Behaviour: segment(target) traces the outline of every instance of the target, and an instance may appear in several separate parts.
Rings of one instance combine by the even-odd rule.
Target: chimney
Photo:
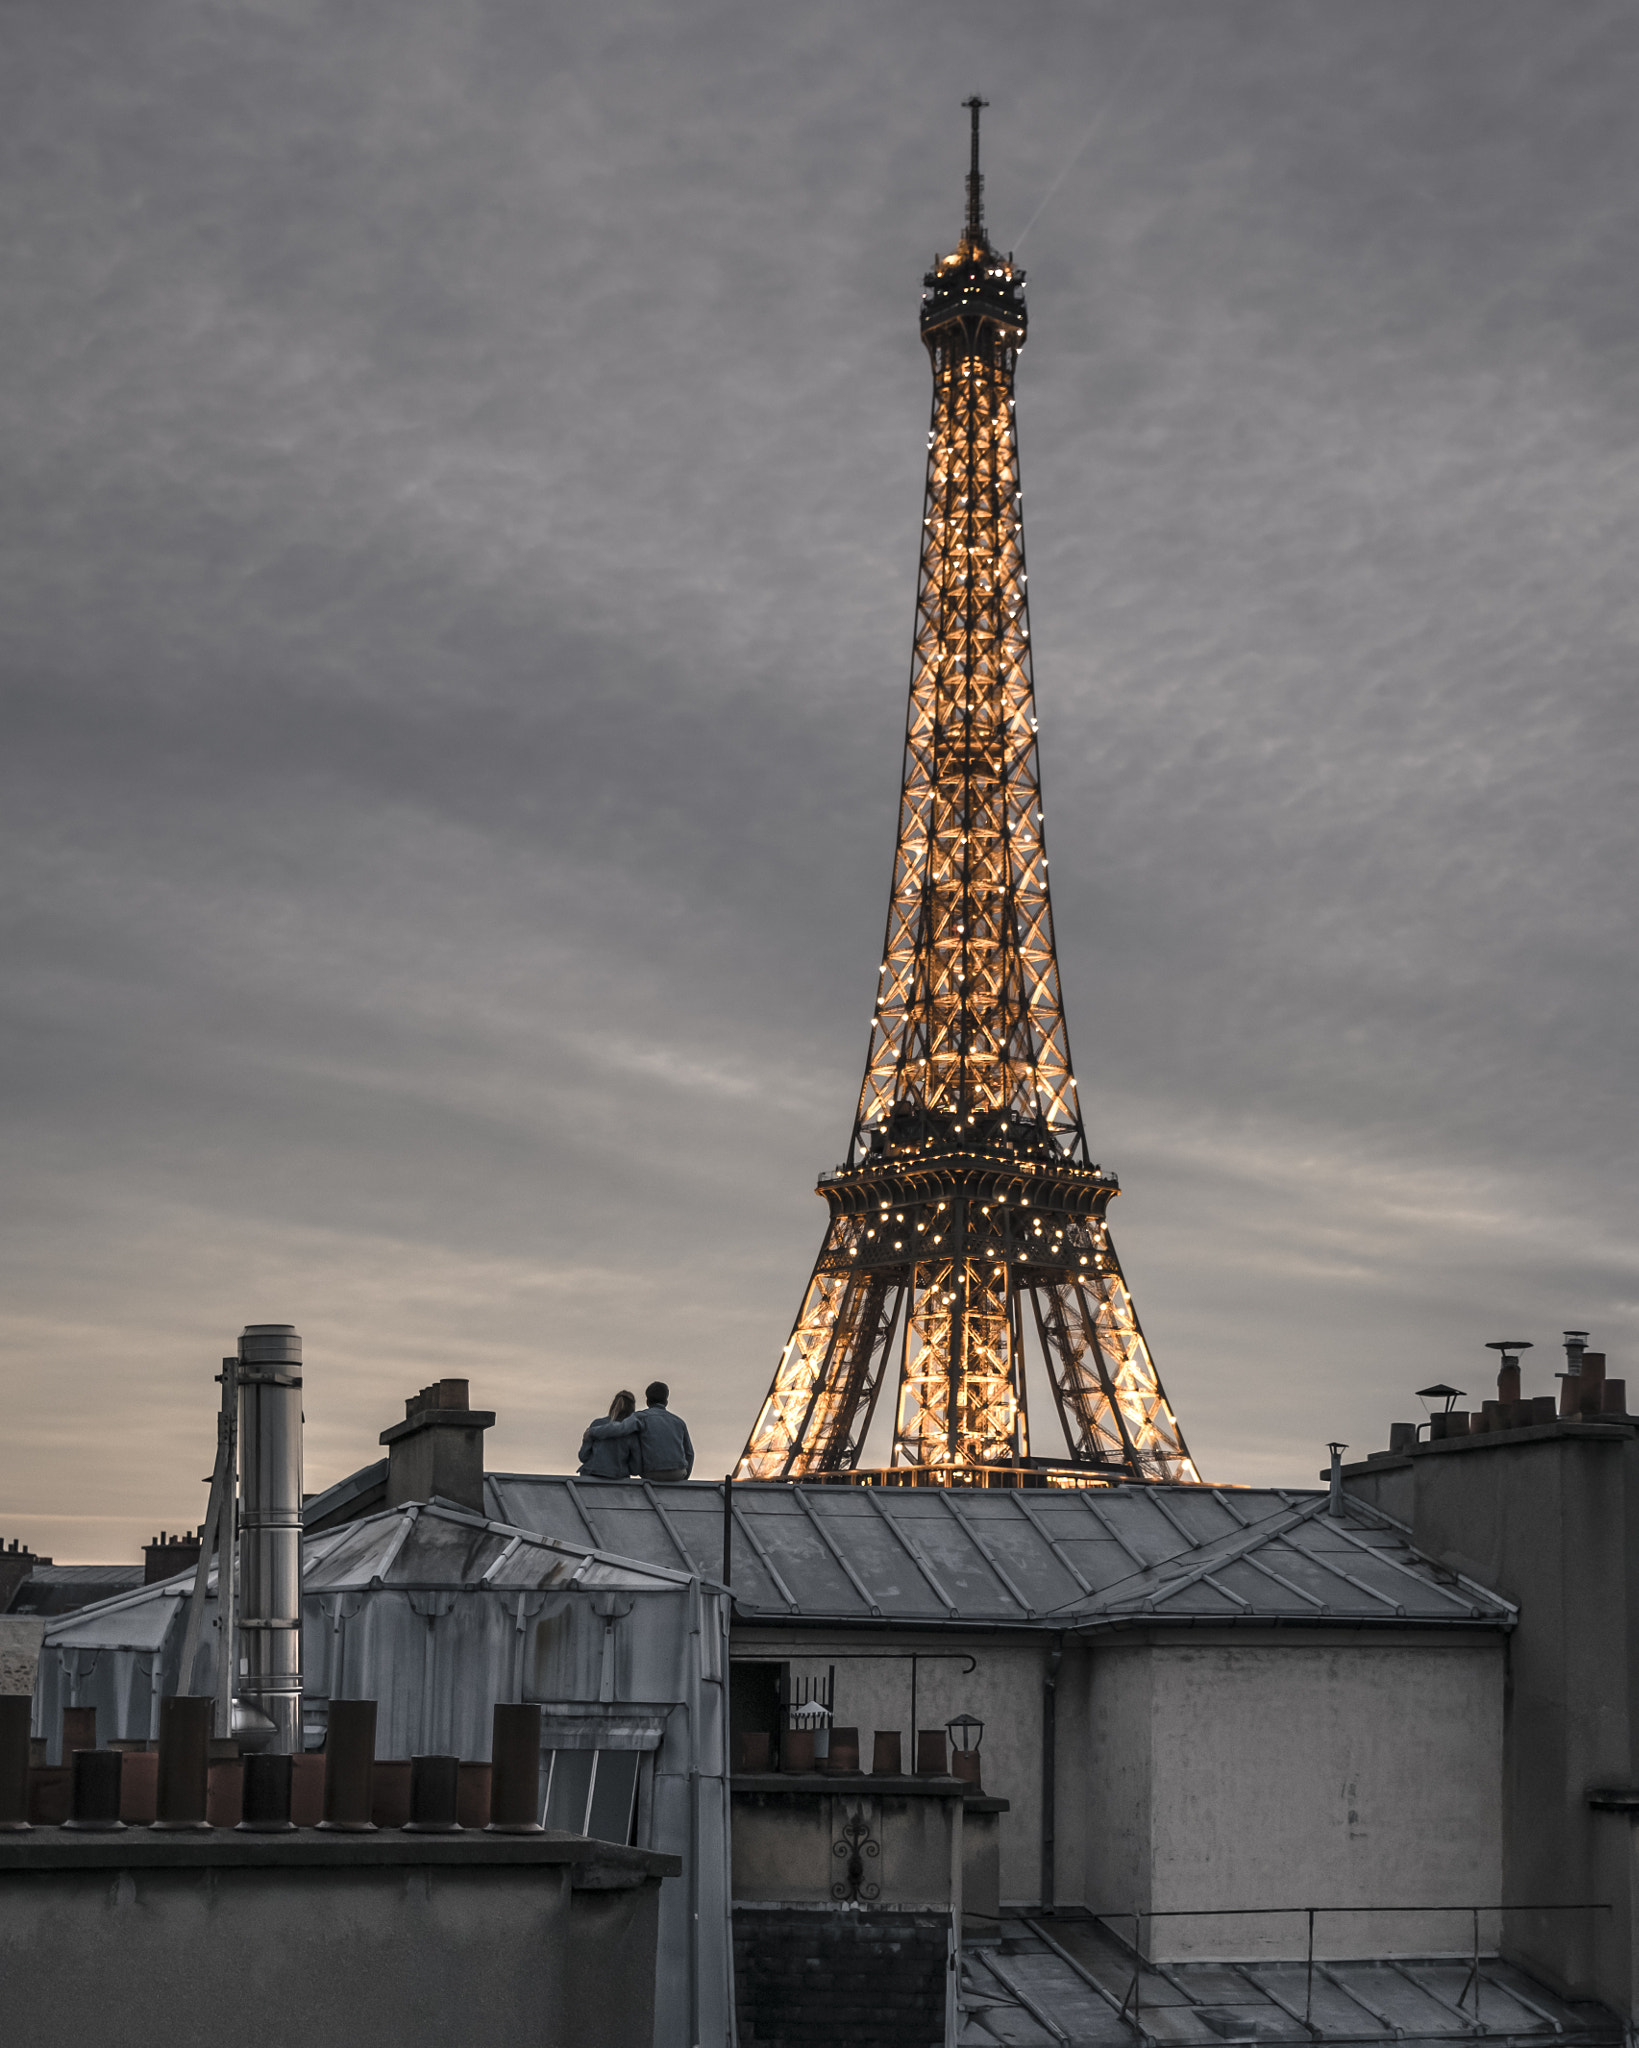
[[[1587,1330],[1567,1330],[1562,1334],[1566,1360],[1566,1371],[1561,1377],[1559,1412],[1562,1417],[1574,1417],[1579,1413],[1581,1372],[1588,1334]]]
[[[445,1378],[406,1400],[406,1419],[382,1432],[379,1441],[389,1448],[386,1506],[392,1508],[412,1502],[425,1503],[436,1496],[477,1513],[484,1513],[484,1471],[483,1434],[496,1420],[495,1412],[470,1409],[468,1380]]]
[[[1577,1413],[1584,1416],[1597,1416],[1602,1412],[1606,1362],[1604,1352],[1583,1351],[1581,1369],[1577,1383],[1578,1397]]]
[[[1499,1353],[1497,1401],[1484,1403],[1485,1427],[1492,1430],[1510,1429],[1530,1421],[1530,1410],[1521,1403],[1521,1378],[1519,1353],[1534,1347],[1530,1340],[1492,1340],[1485,1347]]]
[[[37,1564],[49,1565],[53,1560],[35,1554],[15,1537],[7,1548],[0,1548],[0,1615],[9,1611],[12,1601]]]
[[[293,1325],[251,1325],[242,1332],[234,1371],[239,1400],[238,1453],[240,1474],[238,1631],[241,1646],[237,1695],[248,1706],[266,1715],[274,1729],[268,1745],[276,1754],[294,1754],[302,1750],[302,1675],[301,1656],[302,1344]]]
[[[200,1547],[200,1532],[177,1534],[161,1531],[155,1539],[144,1547],[144,1584],[151,1584],[171,1578],[194,1568],[197,1564]]]
[[[1341,1456],[1348,1445],[1333,1441],[1328,1446],[1330,1457],[1328,1514],[1333,1517],[1341,1516],[1343,1508],[1343,1494]]]

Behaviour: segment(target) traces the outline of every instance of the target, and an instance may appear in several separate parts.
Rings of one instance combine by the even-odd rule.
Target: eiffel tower
[[[736,1476],[940,1485],[1086,1483],[1094,1477],[1198,1479],[1151,1358],[1104,1219],[1119,1180],[1090,1159],[1069,1052],[1048,887],[1013,391],[1026,325],[1023,270],[994,250],[984,227],[978,97],[973,98],[965,231],[925,277],[920,329],[934,375],[924,515],[900,812],[887,929],[866,1065],[846,1164],[819,1178],[830,1221],[799,1312]],[[1032,1458],[1027,1410],[1026,1333],[1041,1350],[1069,1457]],[[858,1468],[895,1350],[899,1358],[891,1467],[873,1474]]]

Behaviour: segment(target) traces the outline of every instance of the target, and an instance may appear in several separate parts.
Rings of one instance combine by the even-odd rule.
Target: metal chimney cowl
[[[269,1750],[289,1755],[300,1752],[302,1684],[300,1597],[302,1474],[302,1345],[294,1325],[264,1324],[246,1326],[238,1346],[240,1500],[239,1583],[239,1627],[242,1663],[235,1691],[244,1707],[265,1716],[272,1728]]]

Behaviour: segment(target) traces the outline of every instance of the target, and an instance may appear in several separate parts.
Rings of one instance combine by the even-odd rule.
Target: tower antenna
[[[962,104],[971,112],[971,153],[970,170],[967,181],[967,234],[969,239],[978,241],[984,239],[983,210],[983,179],[980,169],[980,110],[990,103],[975,94]]]

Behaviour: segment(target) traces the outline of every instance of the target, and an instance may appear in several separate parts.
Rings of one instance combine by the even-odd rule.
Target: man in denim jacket
[[[648,1406],[636,1419],[639,1426],[640,1471],[643,1477],[654,1482],[683,1481],[692,1474],[694,1453],[686,1423],[668,1409],[669,1388],[666,1383],[657,1381],[646,1387],[645,1396]]]

